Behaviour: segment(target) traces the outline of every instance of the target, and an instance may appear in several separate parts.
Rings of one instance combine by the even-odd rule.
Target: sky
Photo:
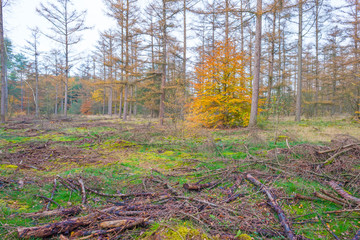
[[[50,26],[45,19],[36,12],[36,8],[40,7],[40,2],[46,3],[48,0],[9,0],[11,5],[4,7],[4,20],[5,36],[9,38],[13,44],[16,52],[18,53],[22,52],[23,48],[27,44],[27,40],[31,40],[31,32],[30,28],[39,27],[40,30],[44,32],[50,33],[49,26]],[[74,6],[78,11],[87,10],[86,25],[92,27],[92,29],[81,32],[83,40],[73,49],[82,55],[90,54],[94,47],[99,37],[99,32],[109,28],[115,24],[113,20],[110,17],[106,16],[106,7],[102,0],[73,0]],[[49,39],[45,36],[41,36],[40,41],[40,52],[43,53],[48,51],[55,46],[53,41]]]

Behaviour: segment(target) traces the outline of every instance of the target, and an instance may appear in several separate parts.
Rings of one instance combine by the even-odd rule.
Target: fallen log
[[[45,225],[33,227],[21,227],[17,228],[17,230],[19,238],[43,238],[62,233],[69,233],[73,230],[81,226],[86,226],[90,224],[96,219],[99,214],[98,213],[94,213],[83,217],[74,218],[63,221],[52,223]]]
[[[73,237],[77,239],[86,240],[84,239],[89,239],[93,238],[97,236],[104,235],[115,232],[119,233],[127,229],[129,229],[146,223],[149,219],[147,218],[143,219],[139,219],[135,221],[129,222],[126,224],[119,227],[112,228],[107,230],[103,230],[85,231],[78,231],[72,234],[71,237]]]
[[[38,238],[42,238],[51,236],[57,234],[64,233],[68,233],[77,228],[81,226],[86,226],[94,222],[98,218],[100,217],[102,213],[108,213],[112,211],[117,211],[122,210],[125,206],[121,206],[117,207],[112,207],[101,210],[98,212],[89,214],[85,216],[73,218],[66,220],[58,222],[48,224],[34,227],[21,227],[17,228],[19,238],[32,238],[30,237]]]
[[[284,229],[286,235],[288,239],[292,240],[296,240],[297,238],[294,233],[290,226],[290,224],[284,212],[277,202],[276,198],[274,197],[270,191],[266,186],[256,179],[250,174],[247,174],[246,176],[248,180],[256,186],[260,188],[261,191],[266,195],[269,200],[268,204],[270,205],[277,214],[279,218],[280,222],[280,223]]]
[[[81,208],[79,207],[71,207],[73,208],[63,209],[53,210],[40,212],[30,213],[24,213],[23,215],[24,217],[35,218],[51,217],[56,216],[73,216],[78,214],[81,212]]]
[[[343,189],[334,181],[330,181],[329,184],[332,189],[333,189],[341,196],[345,199],[349,201],[351,201],[359,205],[360,203],[360,199],[353,196],[348,193]]]

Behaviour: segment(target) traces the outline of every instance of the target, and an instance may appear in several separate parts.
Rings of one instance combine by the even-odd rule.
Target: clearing
[[[126,122],[113,118],[95,117],[75,117],[70,120],[14,120],[0,126],[0,239],[9,239],[49,237],[53,239],[269,239],[291,239],[291,233],[295,234],[297,239],[360,239],[355,236],[360,228],[360,143],[357,138],[360,134],[360,124],[345,119],[327,121],[319,120],[303,121],[297,124],[291,121],[263,122],[259,129],[205,130],[182,125],[161,127],[154,121],[147,119],[138,119]],[[276,199],[271,203],[265,192]],[[256,179],[264,184],[260,189],[257,185]]]

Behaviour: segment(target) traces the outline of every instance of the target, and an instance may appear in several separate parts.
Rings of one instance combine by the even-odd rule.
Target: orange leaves
[[[199,123],[206,127],[227,127],[244,126],[248,124],[250,112],[251,96],[250,79],[244,71],[244,64],[245,60],[242,54],[236,51],[235,43],[230,42],[226,47],[225,43],[217,42],[214,50],[209,54],[202,55],[203,63],[198,65],[195,70],[196,78],[192,83],[195,91],[195,97],[189,107],[190,113],[189,120]]]

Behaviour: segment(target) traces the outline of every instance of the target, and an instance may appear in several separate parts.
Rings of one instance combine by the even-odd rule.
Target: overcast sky
[[[11,6],[6,6],[4,10],[4,19],[5,35],[10,39],[14,46],[16,52],[21,52],[21,48],[26,45],[26,40],[31,40],[31,32],[29,28],[39,27],[41,31],[48,32],[49,25],[45,19],[36,13],[36,8],[40,6],[40,2],[46,3],[46,0],[8,0],[11,2]],[[109,28],[114,25],[114,21],[105,14],[105,5],[102,0],[73,0],[74,6],[79,12],[82,10],[87,10],[86,25],[94,28],[83,32],[82,31],[83,38],[82,42],[76,45],[76,50],[87,56],[89,51],[93,50],[99,36],[98,32]],[[54,47],[54,42],[43,35],[40,39],[40,51],[45,52]]]

